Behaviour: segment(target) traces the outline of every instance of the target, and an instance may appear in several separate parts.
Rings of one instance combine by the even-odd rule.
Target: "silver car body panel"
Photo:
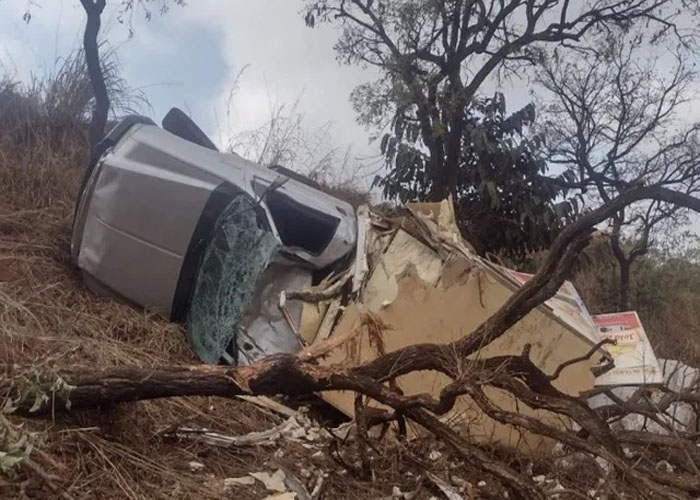
[[[193,242],[193,235],[212,195],[222,185],[232,186],[251,197],[265,212],[271,231],[278,240],[287,259],[309,269],[322,269],[344,257],[354,248],[357,228],[353,207],[314,188],[248,161],[237,155],[210,150],[178,137],[155,125],[138,124],[132,126],[117,142],[100,157],[81,197],[75,217],[72,254],[78,266],[104,289],[140,306],[151,308],[170,316],[173,312],[176,290],[187,252]],[[335,230],[322,250],[316,253],[302,244],[285,245],[283,219],[288,216],[294,224],[310,225],[296,217],[294,210],[301,212],[306,210],[334,221]],[[278,201],[277,221],[270,208],[272,192]]]
[[[263,276],[261,293],[249,311],[250,319],[247,328],[241,330],[236,337],[236,348],[238,353],[237,364],[244,365],[251,364],[271,354],[288,353],[296,352],[303,347],[299,339],[289,327],[290,322],[298,326],[301,322],[303,305],[302,301],[288,301],[284,310],[278,304],[281,291],[308,289],[312,284],[312,276],[310,271],[298,267],[281,264],[274,264],[268,268]],[[289,314],[289,318],[285,318],[285,310]]]

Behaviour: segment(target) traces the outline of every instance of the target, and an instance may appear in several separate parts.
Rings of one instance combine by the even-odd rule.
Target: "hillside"
[[[422,438],[406,442],[391,429],[382,438],[372,437],[367,448],[344,435],[343,419],[315,400],[283,401],[290,408],[278,410],[268,405],[237,399],[191,397],[132,403],[43,419],[20,418],[11,414],[0,417],[0,496],[8,498],[264,498],[274,492],[248,473],[283,473],[303,484],[310,498],[459,498],[504,498],[504,488],[494,477],[486,476],[435,439]],[[154,366],[198,365],[181,328],[155,315],[94,297],[84,286],[79,274],[69,261],[70,230],[75,197],[87,156],[85,117],[88,100],[48,100],[51,95],[67,95],[64,78],[48,81],[41,88],[27,89],[11,82],[0,83],[0,336],[0,364],[3,379],[27,385],[43,374],[59,372],[63,367]],[[679,358],[689,363],[698,363],[697,281],[687,270],[693,263],[648,259],[636,270],[635,300],[660,355]],[[516,456],[502,450],[478,448],[479,456],[496,470],[516,470],[554,498],[636,498],[627,479],[605,462],[558,444],[556,455],[544,458]],[[606,312],[613,300],[609,257],[595,255],[594,247],[575,279],[593,312]],[[204,429],[229,437],[274,429],[278,435],[255,445],[220,446]],[[644,456],[645,465],[674,468],[679,459],[662,448]],[[368,454],[371,472],[362,471],[364,453]],[[687,452],[697,464],[696,452]]]

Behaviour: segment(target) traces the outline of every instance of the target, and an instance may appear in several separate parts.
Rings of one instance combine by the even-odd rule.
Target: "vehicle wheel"
[[[195,122],[182,111],[178,108],[171,108],[162,121],[162,125],[165,130],[181,138],[211,150],[218,151],[216,146],[201,129],[197,126]]]

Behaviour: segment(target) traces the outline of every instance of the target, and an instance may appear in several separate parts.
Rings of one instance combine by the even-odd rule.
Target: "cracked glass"
[[[216,221],[213,237],[204,255],[197,278],[188,317],[187,336],[193,348],[202,361],[209,363],[217,363],[223,360],[230,364],[238,364],[238,350],[235,346],[238,333],[244,331],[246,310],[255,298],[261,278],[279,251],[280,245],[265,223],[260,221],[256,213],[256,203],[248,196],[240,195],[231,202]]]

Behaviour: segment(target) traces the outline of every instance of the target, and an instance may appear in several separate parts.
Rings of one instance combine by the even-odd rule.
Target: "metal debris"
[[[181,439],[189,439],[206,443],[211,445],[225,447],[237,447],[275,444],[285,431],[288,431],[295,427],[296,421],[293,417],[291,417],[281,424],[265,431],[258,432],[254,432],[241,436],[232,436],[226,435],[206,429],[197,429],[186,427],[177,428],[172,434]]]
[[[297,494],[296,498],[299,500],[311,500],[311,496],[302,481],[295,476],[290,470],[280,463],[275,460],[271,460],[271,465],[278,468],[284,475],[284,482],[289,490],[290,490]]]
[[[464,500],[464,497],[460,494],[450,485],[445,481],[440,478],[431,472],[427,472],[427,477],[438,487],[448,500]]]
[[[330,438],[330,434],[324,429],[301,413],[298,413],[294,416],[289,418],[282,423],[268,430],[250,433],[240,436],[227,435],[204,428],[200,429],[181,427],[167,433],[181,439],[188,439],[203,442],[214,446],[227,447],[266,446],[275,445],[281,438],[288,441],[313,443]]]

